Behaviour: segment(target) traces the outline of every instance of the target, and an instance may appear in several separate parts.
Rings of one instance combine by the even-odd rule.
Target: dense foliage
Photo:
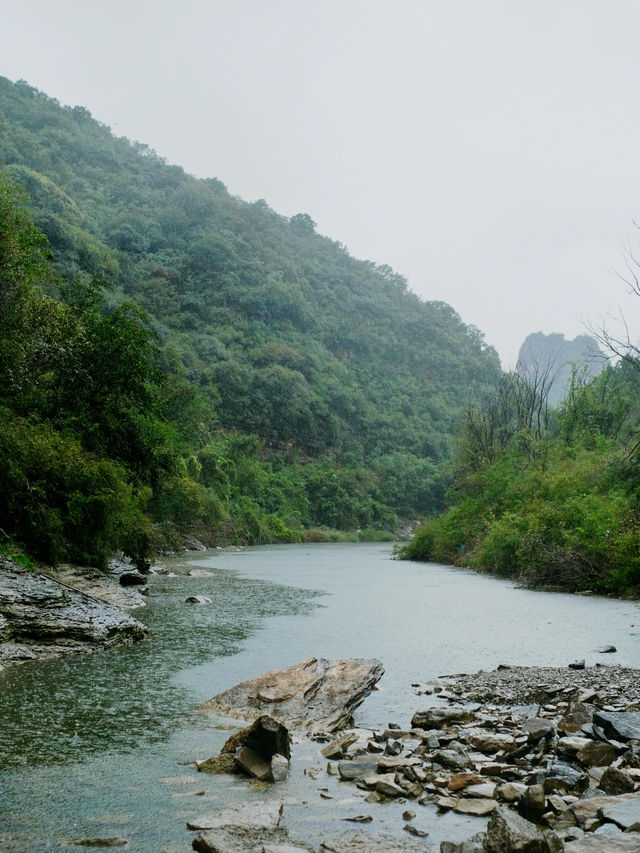
[[[4,165],[0,259],[0,526],[4,535],[42,559],[70,558],[103,564],[108,553],[118,547],[143,562],[152,542],[177,542],[187,531],[213,541],[294,541],[315,528],[392,530],[401,518],[413,518],[442,506],[442,464],[451,456],[453,431],[471,392],[487,388],[500,375],[496,353],[444,303],[420,301],[392,269],[353,259],[342,245],[318,235],[309,216],[279,217],[262,201],[250,205],[230,195],[217,179],[199,180],[166,163],[146,146],[117,138],[83,108],[66,108],[24,83],[0,79],[0,154]],[[14,183],[24,187],[24,203],[17,197]]]
[[[575,372],[568,397],[558,411],[549,410],[539,382],[516,374],[505,376],[491,396],[468,413],[455,464],[448,511],[422,525],[402,553],[407,558],[451,562],[518,578],[527,585],[604,592],[640,594],[640,461],[638,441],[640,426],[640,365],[635,358],[625,358],[588,383]]]

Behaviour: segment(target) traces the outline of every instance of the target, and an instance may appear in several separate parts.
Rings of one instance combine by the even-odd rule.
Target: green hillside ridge
[[[280,217],[262,201],[250,204],[230,195],[218,179],[199,180],[164,162],[149,147],[116,137],[81,107],[66,108],[29,85],[0,78],[0,148],[6,235],[22,252],[19,270],[4,258],[2,285],[8,345],[2,366],[3,443],[13,450],[1,456],[0,526],[5,536],[39,559],[78,558],[101,564],[116,546],[144,562],[152,545],[176,541],[189,532],[212,542],[296,541],[318,529],[393,531],[400,519],[414,518],[443,507],[443,465],[453,453],[455,428],[470,399],[499,381],[498,355],[446,303],[421,301],[392,269],[352,258],[342,245],[318,234],[309,216]],[[11,185],[22,185],[34,230]],[[38,229],[48,237],[49,258],[41,244]],[[106,481],[95,494],[99,468]]]

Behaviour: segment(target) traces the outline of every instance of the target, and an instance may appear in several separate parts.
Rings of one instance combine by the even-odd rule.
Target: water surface
[[[165,563],[177,576],[153,576],[149,606],[135,614],[151,627],[151,638],[134,646],[89,656],[11,667],[0,673],[0,849],[7,852],[79,849],[59,845],[71,837],[118,836],[129,840],[127,850],[145,853],[188,851],[193,833],[186,831],[186,819],[220,809],[227,803],[276,796],[286,800],[285,819],[293,835],[317,844],[323,835],[350,827],[340,819],[368,808],[354,797],[355,790],[321,773],[316,782],[299,771],[310,764],[323,771],[315,743],[297,745],[291,782],[267,790],[244,779],[200,775],[189,762],[216,754],[229,732],[191,711],[200,702],[248,677],[310,657],[379,657],[387,671],[379,687],[358,710],[357,724],[375,729],[391,721],[406,725],[414,711],[425,704],[411,685],[447,673],[493,668],[498,664],[562,665],[581,657],[591,664],[604,661],[597,649],[612,642],[619,650],[605,661],[640,667],[640,610],[630,602],[514,589],[512,583],[448,567],[393,561],[387,544],[325,544],[252,548],[239,552],[211,552]],[[465,838],[480,826],[472,818],[437,817],[434,809],[420,808],[416,822],[433,837]],[[401,804],[376,808],[373,828],[402,832]],[[184,599],[191,594],[209,595],[214,601],[207,606],[189,606]],[[192,568],[210,571],[210,576],[188,577]],[[319,797],[320,787],[328,787],[332,801]]]

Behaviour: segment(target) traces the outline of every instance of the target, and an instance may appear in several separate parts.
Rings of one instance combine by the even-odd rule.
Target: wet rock
[[[377,772],[378,762],[377,756],[364,755],[352,759],[338,762],[338,772],[342,780],[360,780],[366,775]]]
[[[273,829],[257,828],[231,825],[217,828],[209,832],[197,836],[193,839],[192,848],[200,853],[263,853],[263,851],[273,851],[273,853],[302,853],[313,849],[301,842],[289,842],[286,830],[282,828]]]
[[[126,846],[128,843],[126,840],[118,838],[79,838],[75,839],[67,839],[60,843],[66,846],[78,846],[94,848],[117,848]]]
[[[568,664],[568,668],[575,670],[585,670],[585,659],[581,659]]]
[[[130,569],[120,573],[118,578],[120,586],[144,586],[147,584],[147,580],[146,576],[137,570]]]
[[[484,846],[485,853],[549,853],[549,846],[542,833],[536,826],[516,813],[503,806],[498,806],[493,813],[489,821]]]
[[[612,645],[607,645],[603,647],[601,647],[598,651],[599,653],[604,654],[613,653],[617,652],[616,646]]]
[[[228,826],[266,830],[272,830],[278,827],[284,803],[278,802],[253,802],[246,804],[227,808],[218,813],[193,819],[187,822],[187,828],[191,830],[207,830]]]
[[[193,595],[186,598],[185,601],[186,603],[200,605],[208,604],[212,603],[212,599],[210,597],[203,595]]]
[[[148,628],[116,606],[58,581],[41,573],[35,573],[4,558],[0,558],[0,667],[4,661],[54,656],[70,652],[84,652],[139,640],[148,635]],[[112,585],[117,589],[114,579]]]
[[[640,740],[640,711],[629,711],[613,712],[597,711],[594,715],[594,723],[602,729],[609,738],[613,738],[621,741],[636,740]]]
[[[332,732],[350,724],[354,710],[361,703],[385,671],[379,661],[371,659],[347,659],[331,661],[324,659],[312,658],[278,671],[270,671],[240,684],[200,705],[200,710],[245,719],[263,710],[290,727],[308,731],[320,729]]]
[[[265,761],[269,763],[275,754],[283,755],[286,759],[290,759],[290,736],[287,728],[277,720],[267,715],[261,715],[250,726],[237,732],[227,740],[222,748],[221,753],[235,753],[239,746],[247,746]]]
[[[623,770],[611,767],[607,767],[599,781],[598,786],[606,793],[612,795],[616,795],[633,792],[635,785],[634,780],[631,775]]]
[[[320,847],[320,853],[425,853],[425,842],[408,837],[400,837],[382,833],[377,834],[361,831],[356,833],[344,833],[323,841]]]
[[[224,753],[217,756],[212,757],[206,760],[195,763],[198,771],[212,773],[235,773],[240,771],[235,761],[234,755],[229,753]]]
[[[411,723],[412,728],[429,729],[439,729],[460,722],[467,722],[473,719],[474,713],[467,708],[459,706],[452,706],[445,708],[429,708],[423,711],[416,712],[412,718]]]
[[[267,781],[271,780],[271,764],[264,759],[248,746],[239,746],[236,751],[234,758],[235,762],[242,772],[261,781]]]

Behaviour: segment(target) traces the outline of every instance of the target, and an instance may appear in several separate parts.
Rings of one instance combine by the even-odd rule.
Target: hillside
[[[140,506],[155,524],[202,531],[203,524],[211,537],[264,541],[292,536],[306,527],[392,528],[400,517],[413,517],[441,505],[440,465],[450,457],[456,424],[469,399],[497,381],[500,366],[495,351],[445,303],[420,301],[392,269],[352,258],[342,245],[318,234],[309,215],[281,217],[261,201],[250,204],[232,196],[218,179],[198,180],[164,161],[146,146],[116,137],[81,107],[67,108],[26,84],[0,79],[0,153],[6,178],[23,186],[33,223],[47,236],[53,259],[29,286],[44,290],[51,302],[82,318],[82,335],[104,334],[109,317],[148,333],[146,358],[158,375],[141,383],[138,405],[151,382],[154,417],[166,427],[164,438],[173,461],[154,469],[153,450],[143,465],[123,444],[147,441],[132,427],[130,436],[108,441],[70,410],[63,426],[87,452],[103,454],[125,466],[125,478],[135,490],[150,489]],[[88,412],[119,355],[113,351],[105,355],[105,371],[90,384],[75,384],[73,392]],[[52,421],[52,412],[22,406],[20,416]],[[125,364],[113,399],[127,391]],[[142,304],[148,319],[137,313],[130,303]],[[69,394],[69,381],[59,392]]]

